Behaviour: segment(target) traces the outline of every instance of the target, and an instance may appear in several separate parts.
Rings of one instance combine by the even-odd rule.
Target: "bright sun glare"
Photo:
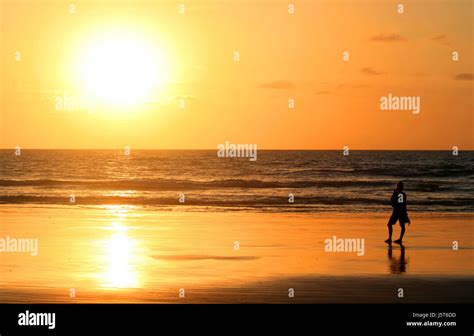
[[[143,102],[157,85],[162,84],[166,78],[166,67],[157,50],[153,45],[137,38],[120,33],[115,36],[106,36],[97,40],[88,47],[82,57],[80,71],[84,87],[89,94],[93,95],[102,102],[119,106]]]

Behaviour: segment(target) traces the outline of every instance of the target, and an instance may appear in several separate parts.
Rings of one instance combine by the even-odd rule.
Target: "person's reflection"
[[[389,244],[388,249],[388,257],[390,261],[390,272],[393,274],[401,274],[406,272],[406,266],[407,262],[405,259],[405,247],[401,244],[399,244],[400,248],[400,258],[394,258],[392,254],[392,246],[393,245]]]

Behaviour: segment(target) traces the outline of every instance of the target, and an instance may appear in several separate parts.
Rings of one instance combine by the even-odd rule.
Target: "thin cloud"
[[[470,81],[474,79],[474,74],[472,73],[459,73],[461,74],[457,74],[454,78],[454,80],[465,80]]]
[[[276,81],[264,83],[260,85],[260,88],[271,89],[289,89],[294,88],[294,84],[292,82],[281,80],[277,81]]]
[[[342,83],[337,86],[337,89],[343,89],[347,88],[352,89],[352,88],[357,89],[362,88],[366,88],[370,87],[369,85],[365,84],[354,84],[346,83]]]
[[[394,34],[380,34],[372,37],[371,40],[371,41],[380,42],[403,42],[407,41],[407,39],[398,34],[392,33]]]
[[[383,72],[380,72],[373,69],[369,67],[366,67],[361,70],[363,74],[370,75],[374,75],[376,76],[384,74]]]
[[[442,34],[431,37],[431,41],[432,41],[439,44],[447,46],[451,44],[450,43],[446,35]]]
[[[430,76],[426,73],[422,72],[417,72],[413,74],[413,76],[418,77],[425,77]]]
[[[173,95],[175,96],[171,96],[159,99],[157,98],[151,98],[147,99],[144,103],[148,105],[162,105],[171,104],[177,101],[183,100],[187,101],[198,100],[198,97],[191,95]]]

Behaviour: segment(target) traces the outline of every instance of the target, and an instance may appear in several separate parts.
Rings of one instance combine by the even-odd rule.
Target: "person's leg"
[[[386,242],[390,242],[392,239],[393,229],[392,224],[388,223],[387,225],[388,227],[388,232],[389,236],[387,240],[386,241]]]
[[[394,242],[398,243],[401,243],[405,233],[405,223],[400,221],[401,232],[400,233],[400,238]]]
[[[392,214],[389,220],[387,225],[388,227],[388,232],[389,236],[387,240],[384,241],[390,244],[392,240],[393,226],[397,221],[398,219],[395,213],[392,213]]]
[[[401,241],[403,239],[405,232],[405,224],[404,222],[400,222],[401,230],[400,236],[399,240]]]

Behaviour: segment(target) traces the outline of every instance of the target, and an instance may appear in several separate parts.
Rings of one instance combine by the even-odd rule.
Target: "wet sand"
[[[208,303],[425,303],[474,302],[473,214],[433,214],[411,213],[412,225],[408,227],[404,247],[395,244],[391,247],[383,242],[387,234],[386,224],[389,214],[274,213],[153,211],[123,206],[113,206],[98,208],[74,206],[2,206],[0,207],[1,225],[0,238],[37,238],[39,246],[38,255],[8,252],[1,253],[0,302],[17,303],[79,302]],[[327,252],[325,240],[334,238],[364,239],[364,253],[358,255],[357,251]],[[394,238],[398,238],[399,226],[394,228]],[[399,297],[399,288],[403,289],[403,297]],[[460,249],[452,249],[456,241]]]

